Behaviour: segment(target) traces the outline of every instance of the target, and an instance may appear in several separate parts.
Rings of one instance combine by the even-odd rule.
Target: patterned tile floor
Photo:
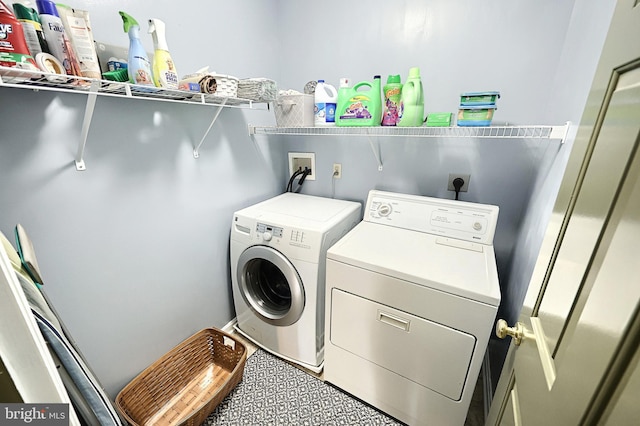
[[[470,407],[464,426],[483,426],[484,424],[483,386],[482,373],[481,373],[477,381]],[[256,351],[257,347],[238,333],[237,334],[234,330],[233,335],[239,339],[247,348],[247,358]],[[315,373],[296,364],[292,363],[290,364],[305,372],[323,381],[323,373]]]

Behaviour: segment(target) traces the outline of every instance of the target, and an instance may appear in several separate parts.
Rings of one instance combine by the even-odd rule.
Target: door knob
[[[499,319],[496,324],[496,336],[503,340],[507,336],[511,336],[515,345],[518,346],[520,345],[524,337],[524,325],[520,322],[516,323],[515,327],[509,327],[507,322],[503,319]]]

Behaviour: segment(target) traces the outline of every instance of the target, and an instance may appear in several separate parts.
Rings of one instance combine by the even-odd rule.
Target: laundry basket
[[[200,331],[181,343],[155,362],[136,377],[120,391],[116,398],[116,408],[131,425],[201,425],[208,416],[242,379],[246,357],[246,349],[243,344],[226,333],[214,328],[208,328]]]

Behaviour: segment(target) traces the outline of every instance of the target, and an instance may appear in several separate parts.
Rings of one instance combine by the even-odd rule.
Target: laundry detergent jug
[[[314,122],[315,126],[335,125],[335,113],[338,95],[335,87],[327,83],[323,80],[318,80],[315,90],[314,99]]]
[[[338,93],[338,102],[335,119],[337,126],[380,126],[382,106],[380,78],[378,74],[374,78],[372,83],[367,81],[357,83],[353,88],[342,87]]]
[[[424,111],[424,99],[423,88],[420,76],[420,68],[414,67],[409,70],[409,75],[407,80],[402,89],[400,111],[400,118],[397,125],[404,127],[419,127],[423,125]]]

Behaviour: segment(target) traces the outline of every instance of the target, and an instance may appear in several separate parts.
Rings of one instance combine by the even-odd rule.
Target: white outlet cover
[[[305,180],[316,180],[316,172],[315,153],[311,153],[307,152],[306,153],[296,152],[289,152],[288,155],[289,173],[289,177],[293,175],[294,171],[293,164],[295,158],[307,158],[311,160],[311,164],[312,172],[307,176]]]

